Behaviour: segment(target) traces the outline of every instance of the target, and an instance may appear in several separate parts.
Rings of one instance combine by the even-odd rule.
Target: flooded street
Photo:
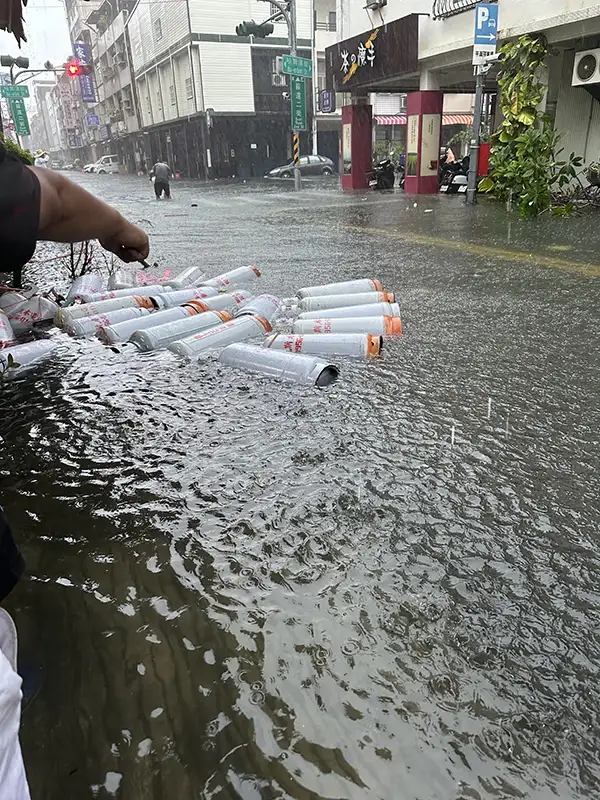
[[[30,573],[10,597],[24,656],[44,662],[45,684],[24,716],[21,741],[34,800],[230,800],[453,800],[594,798],[600,781],[600,590],[599,521],[600,236],[597,217],[524,222],[487,203],[467,210],[459,197],[406,199],[403,195],[343,195],[329,181],[308,183],[298,195],[286,184],[174,185],[172,203],[156,203],[147,179],[82,175],[74,177],[150,231],[151,259],[175,271],[199,262],[210,275],[251,262],[261,269],[263,289],[288,298],[301,286],[361,277],[379,278],[401,303],[405,336],[387,344],[380,361],[342,364],[341,380],[325,391],[289,386],[224,367],[212,360],[189,364],[164,351],[149,354],[105,349],[96,341],[65,340],[51,364],[10,382],[2,391],[2,503],[23,549]]]

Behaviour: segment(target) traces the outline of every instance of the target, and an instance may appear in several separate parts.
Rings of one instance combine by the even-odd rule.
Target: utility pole
[[[297,57],[297,25],[296,0],[262,0],[269,3],[279,10],[269,18],[266,22],[254,27],[264,30],[265,24],[274,21],[279,21],[283,18],[287,24],[288,30],[289,45],[291,57]],[[301,188],[301,176],[298,168],[299,158],[299,131],[294,127],[293,132],[294,183],[296,191]],[[266,33],[262,33],[263,38]]]
[[[311,7],[312,33],[312,43],[311,57],[313,66],[312,69],[313,74],[312,81],[312,151],[315,156],[318,152],[318,131],[317,108],[317,104],[316,100],[318,88],[318,65],[316,35],[316,5],[315,0],[311,0]]]
[[[480,135],[482,112],[484,80],[485,75],[489,69],[489,66],[476,66],[476,86],[473,128],[470,146],[470,157],[466,199],[466,204],[475,204],[477,191],[480,143]]]
[[[297,56],[297,29],[296,0],[289,0],[288,4],[289,16],[284,13],[288,27],[290,47],[290,55],[294,57]],[[293,129],[293,147],[294,169],[294,183],[296,192],[301,189],[301,175],[298,167],[300,154],[299,149],[299,130]],[[275,3],[283,12],[283,4]]]
[[[476,204],[480,145],[480,133],[482,114],[484,79],[492,64],[502,58],[501,54],[497,53],[498,29],[498,4],[495,2],[481,3],[475,5],[475,24],[473,57],[474,73],[476,77],[476,89],[473,128],[470,146],[470,158],[466,197],[466,204]]]

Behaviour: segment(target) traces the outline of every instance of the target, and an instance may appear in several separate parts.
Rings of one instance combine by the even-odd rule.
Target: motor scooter
[[[394,188],[395,180],[395,169],[393,164],[390,159],[386,159],[374,165],[369,182],[369,187],[375,190],[388,190]]]

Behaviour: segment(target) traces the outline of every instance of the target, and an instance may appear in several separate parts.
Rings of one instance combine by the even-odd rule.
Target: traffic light
[[[67,75],[71,78],[73,78],[89,74],[89,66],[81,64],[76,61],[72,61],[67,63],[66,68]]]
[[[253,19],[248,21],[244,21],[240,24],[236,26],[236,33],[238,36],[247,37],[252,35],[256,38],[265,38],[274,32],[274,24],[267,22],[260,24],[256,23]]]

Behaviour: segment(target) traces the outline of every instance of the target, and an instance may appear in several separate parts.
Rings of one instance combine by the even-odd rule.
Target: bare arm
[[[98,239],[103,247],[119,256],[125,262],[138,261],[147,257],[149,250],[148,238],[144,231],[129,222],[116,210],[60,174],[44,169],[30,168],[39,180],[41,191],[40,217],[38,238],[62,242],[73,242],[91,239]]]

